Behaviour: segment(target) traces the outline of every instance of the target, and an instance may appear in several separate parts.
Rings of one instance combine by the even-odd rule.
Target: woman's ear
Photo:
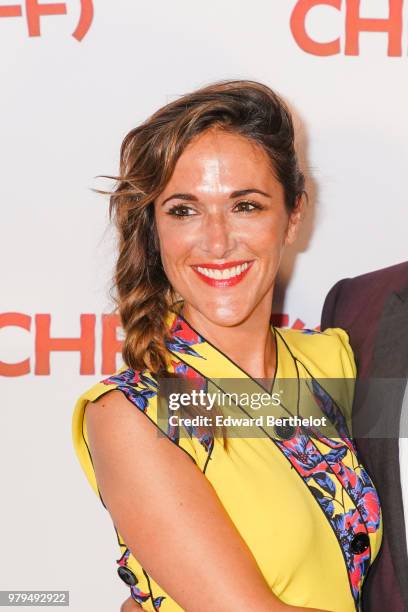
[[[304,217],[307,201],[307,196],[304,191],[297,199],[296,205],[294,209],[290,214],[286,235],[285,241],[285,245],[289,245],[293,244],[296,239],[301,223]]]

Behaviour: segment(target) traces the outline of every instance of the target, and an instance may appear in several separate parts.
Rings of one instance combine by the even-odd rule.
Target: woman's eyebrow
[[[272,197],[267,193],[255,188],[250,188],[248,189],[240,190],[232,192],[230,196],[230,198],[234,198],[244,196],[249,194],[250,193],[257,193],[263,195],[267,197]]]
[[[198,201],[198,198],[192,194],[184,193],[175,193],[164,200],[161,205],[162,206],[167,202],[170,200],[175,198],[187,201]]]
[[[270,194],[267,193],[255,188],[251,188],[247,189],[234,191],[229,195],[230,199],[241,197],[247,195],[251,193],[257,193],[265,196],[270,198]],[[162,206],[170,200],[173,199],[180,199],[186,201],[193,201],[197,202],[198,198],[192,194],[184,193],[175,193],[170,196],[163,201],[161,205]]]

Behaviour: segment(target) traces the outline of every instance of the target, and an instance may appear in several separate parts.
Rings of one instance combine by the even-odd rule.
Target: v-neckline
[[[183,321],[185,325],[192,334],[189,334],[189,345],[191,348],[204,343],[208,345],[212,349],[221,355],[235,370],[241,374],[240,378],[246,378],[254,383],[264,393],[273,394],[276,381],[279,379],[278,373],[280,372],[280,362],[277,335],[274,325],[270,323],[270,328],[273,334],[275,346],[275,369],[271,384],[269,389],[265,388],[259,381],[259,379],[255,378],[240,366],[230,357],[198,331],[180,312],[184,302],[182,299],[173,304],[174,310],[170,309],[167,319],[167,324],[171,330],[177,327],[178,321]],[[198,341],[195,343],[191,343],[191,338],[195,336]],[[179,338],[183,338],[183,334],[178,334]]]

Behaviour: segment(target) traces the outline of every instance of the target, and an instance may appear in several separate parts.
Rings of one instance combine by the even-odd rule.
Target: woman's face
[[[170,180],[155,202],[155,216],[163,266],[170,283],[185,301],[185,315],[196,311],[216,325],[235,326],[256,313],[257,309],[271,308],[274,285],[284,246],[294,240],[299,222],[299,211],[289,216],[285,207],[283,187],[273,174],[268,157],[259,145],[240,135],[212,129],[201,134],[190,143],[180,157]]]

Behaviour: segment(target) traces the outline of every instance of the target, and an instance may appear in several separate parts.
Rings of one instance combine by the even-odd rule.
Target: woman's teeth
[[[247,269],[250,263],[246,263],[230,268],[223,269],[223,270],[199,267],[198,265],[197,269],[199,272],[210,278],[218,280],[228,279],[237,276]]]

